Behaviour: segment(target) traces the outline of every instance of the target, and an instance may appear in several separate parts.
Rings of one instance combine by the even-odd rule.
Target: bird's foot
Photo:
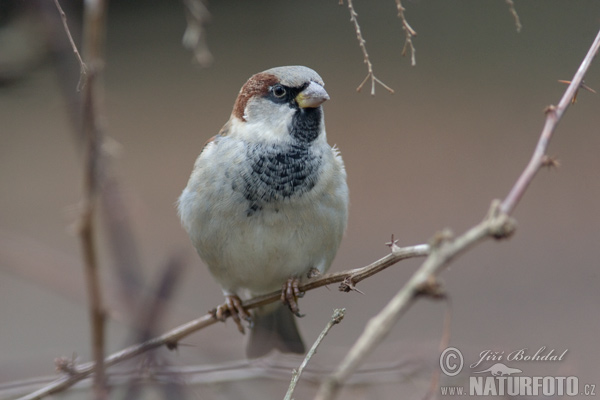
[[[303,317],[304,315],[300,313],[297,301],[298,299],[304,297],[304,292],[299,291],[299,286],[300,280],[295,277],[290,278],[283,284],[281,296],[281,301],[289,307],[290,311],[298,317]]]
[[[234,321],[237,326],[239,331],[243,334],[246,332],[242,323],[242,319],[250,323],[252,319],[249,313],[243,307],[241,299],[236,295],[225,295],[226,300],[225,304],[219,305],[214,312],[214,316],[217,320],[224,321],[230,315]]]

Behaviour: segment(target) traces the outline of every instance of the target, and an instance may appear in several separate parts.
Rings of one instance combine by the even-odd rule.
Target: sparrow
[[[225,305],[215,309],[215,317],[222,320],[230,313],[242,334],[244,330],[240,318],[250,321],[250,336],[246,351],[248,358],[262,357],[273,349],[290,353],[304,353],[305,348],[293,315],[300,316],[296,300],[303,295],[298,290],[299,282],[308,276],[325,272],[330,266],[338,249],[347,224],[349,195],[344,164],[338,149],[329,145],[327,141],[322,103],[329,99],[322,78],[312,69],[302,66],[285,66],[270,69],[253,75],[242,87],[235,101],[230,118],[217,135],[208,141],[199,154],[188,182],[178,201],[178,210],[181,221],[199,255],[221,287],[226,299]],[[265,294],[282,289],[282,302],[260,307],[251,314],[242,307],[241,295],[247,297]]]

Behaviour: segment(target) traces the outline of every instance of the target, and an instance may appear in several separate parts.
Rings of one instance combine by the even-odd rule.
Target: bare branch
[[[532,159],[507,197],[504,201],[495,200],[484,220],[454,240],[446,235],[434,239],[430,254],[425,261],[409,280],[381,311],[369,321],[363,332],[337,368],[322,384],[316,396],[317,400],[327,400],[335,398],[346,380],[353,374],[377,345],[385,338],[392,328],[422,293],[422,288],[430,283],[453,259],[481,241],[490,238],[500,239],[509,237],[516,228],[516,222],[508,215],[512,212],[542,163],[551,134],[568,106],[580,85],[583,78],[600,46],[600,31],[571,83],[557,107],[552,106],[548,109],[546,122]]]
[[[520,33],[522,27],[518,13],[516,11],[515,6],[513,0],[506,0],[506,4],[507,3],[509,7],[509,11],[513,17],[515,21],[515,24],[517,33]]]
[[[449,346],[450,340],[451,327],[452,313],[452,305],[450,297],[446,297],[446,308],[444,317],[442,337],[440,341],[439,350],[440,354]],[[425,396],[423,400],[435,399],[435,395],[437,390],[438,390],[441,371],[440,369],[436,369],[433,373],[428,392]]]
[[[378,83],[379,84],[391,93],[394,93],[394,90],[389,87],[375,76],[373,70],[373,66],[370,60],[367,50],[366,46],[366,42],[363,37],[361,31],[360,26],[357,19],[357,14],[354,9],[353,5],[352,0],[347,0],[347,3],[351,18],[350,18],[354,25],[359,45],[363,54],[364,58],[364,62],[367,66],[368,71],[367,75],[360,85],[355,90],[360,91],[368,80],[372,81],[371,82],[371,95],[375,95],[375,84]],[[340,5],[343,5],[343,0],[340,0]]]
[[[298,369],[293,371],[293,375],[287,392],[283,400],[292,400],[292,396],[298,381],[301,375],[308,363],[327,334],[332,327],[337,324],[340,323],[343,318],[345,313],[345,309],[335,309],[333,314],[330,320],[321,333],[311,348],[306,355],[303,361]]]
[[[413,36],[417,35],[416,31],[411,27],[405,17],[404,13],[405,9],[402,5],[401,0],[396,0],[396,4],[398,12],[398,16],[402,22],[402,27],[405,33],[405,43],[402,52],[402,56],[406,56],[407,52],[410,51],[411,59],[411,66],[416,66],[416,50],[413,44],[412,40]]]
[[[80,235],[83,252],[87,285],[89,296],[89,307],[92,342],[92,351],[95,362],[94,371],[94,393],[96,399],[103,399],[107,397],[103,362],[104,358],[104,329],[105,313],[100,285],[99,268],[96,251],[95,232],[95,219],[97,199],[101,184],[100,178],[102,132],[100,126],[98,111],[99,104],[97,79],[103,64],[103,40],[105,29],[105,4],[103,0],[90,0],[85,3],[84,14],[84,41],[83,45],[84,53],[91,67],[84,76],[82,118],[83,136],[86,146],[84,177],[83,209],[80,224]]]
[[[381,311],[369,321],[363,332],[333,373],[322,384],[315,399],[322,400],[334,398],[344,383],[357,369],[372,351],[387,335],[395,324],[423,293],[422,287],[430,286],[432,281],[451,260],[485,238],[492,237],[509,237],[515,229],[515,223],[508,215],[499,213],[499,201],[494,201],[488,214],[482,222],[455,239],[444,239],[432,246],[430,254],[425,261],[409,280]]]
[[[502,203],[501,208],[502,212],[510,214],[514,209],[538,171],[544,163],[546,153],[550,140],[557,125],[566,110],[572,102],[583,82],[584,77],[594,58],[600,48],[600,31],[596,37],[588,52],[557,106],[549,106],[546,110],[546,120],[540,137],[529,163],[507,196]]]
[[[60,14],[64,29],[68,38],[74,53],[76,57],[79,62],[80,68],[80,75],[79,82],[77,87],[77,91],[80,91],[83,87],[87,78],[87,67],[82,58],[79,52],[71,34],[70,30],[68,26],[66,15],[61,6],[60,5],[59,0],[53,0]]]
[[[336,283],[351,282],[355,284],[405,259],[429,255],[430,247],[427,245],[417,245],[401,248],[393,245],[391,253],[367,266],[341,272],[323,275],[309,280],[298,287],[304,292],[324,286]],[[139,355],[163,346],[171,349],[176,348],[180,340],[199,330],[219,322],[211,312],[201,317],[188,322],[170,330],[159,336],[138,344],[133,345],[112,354],[104,359],[104,367],[107,368],[133,358]],[[71,373],[60,377],[50,384],[34,392],[20,398],[17,400],[35,400],[64,390],[84,379],[94,372],[94,362],[90,362],[72,369]],[[251,309],[280,300],[282,292],[278,291],[272,293],[247,300],[242,303],[245,309]],[[346,291],[344,284],[340,286],[340,290]]]

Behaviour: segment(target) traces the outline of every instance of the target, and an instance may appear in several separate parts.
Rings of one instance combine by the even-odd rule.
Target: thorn
[[[577,100],[577,96],[579,91],[581,88],[590,92],[596,95],[596,91],[585,84],[585,81],[582,80],[577,91],[575,93],[571,101],[571,104],[575,104]],[[558,80],[558,82],[571,85],[572,81],[564,80],[563,80]]]
[[[544,112],[545,114],[554,113],[556,109],[556,106],[552,105],[548,105],[544,110]]]
[[[54,360],[56,371],[65,373],[69,375],[74,375],[78,372],[77,369],[77,362],[78,358],[76,353],[73,353],[72,358],[66,357],[59,357]]]
[[[398,241],[397,238],[395,241],[394,236],[394,234],[391,235],[391,240],[390,242],[386,242],[385,245],[391,248],[397,245]]]
[[[166,346],[168,350],[177,350],[178,348],[178,342],[176,341],[169,341],[165,343],[165,347]]]
[[[360,290],[356,288],[354,282],[352,281],[352,277],[346,277],[339,287],[339,290],[345,292],[355,291],[359,293],[364,295],[365,293]]]
[[[385,245],[389,247],[391,250],[392,254],[398,251],[400,248],[401,247],[397,246],[398,240],[396,239],[394,239],[394,234],[391,235],[391,240],[390,242],[386,242]]]

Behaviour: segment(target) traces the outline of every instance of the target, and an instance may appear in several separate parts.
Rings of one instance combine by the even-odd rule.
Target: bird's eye
[[[284,97],[286,95],[286,91],[285,88],[280,85],[275,85],[272,89],[273,94],[275,97],[280,98]]]

